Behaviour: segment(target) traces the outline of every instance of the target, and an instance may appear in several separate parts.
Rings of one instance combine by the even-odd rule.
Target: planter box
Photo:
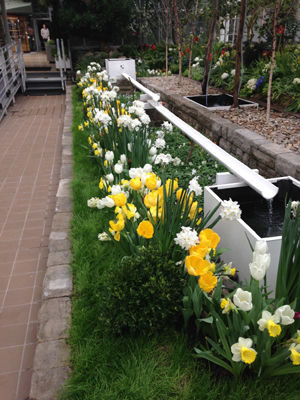
[[[55,62],[55,58],[51,55],[52,48],[53,49],[57,47],[54,45],[46,45],[48,44],[45,45],[46,51],[47,60],[49,63],[53,63]]]
[[[62,58],[62,65],[63,69],[65,67],[67,69],[71,69],[71,64],[70,59],[65,60],[65,62]],[[59,61],[55,59],[56,69],[59,69]]]
[[[233,96],[226,94],[217,94],[213,95],[206,95],[190,96],[184,97],[187,99],[195,103],[204,108],[211,110],[229,110],[233,102]],[[239,98],[239,107],[258,107],[258,103],[253,102],[245,100]]]
[[[122,73],[127,73],[131,78],[136,79],[135,60],[131,59],[121,58],[117,58],[119,59],[106,59],[105,62],[105,66],[107,73],[110,78],[112,82],[116,82],[117,80],[122,78]]]
[[[253,257],[248,238],[254,248],[257,240],[265,240],[268,245],[269,251],[271,255],[271,265],[267,272],[267,283],[271,290],[275,290],[280,252],[281,248],[281,231],[283,223],[285,203],[285,196],[288,195],[287,199],[291,198],[296,201],[300,201],[300,182],[289,176],[285,177],[268,180],[280,188],[278,194],[274,197],[272,206],[273,212],[270,216],[267,201],[243,182],[227,183],[219,184],[220,180],[217,179],[217,185],[204,188],[204,213],[206,214],[222,201],[231,199],[238,202],[242,211],[241,219],[232,221],[228,220],[220,220],[213,229],[220,237],[219,247],[228,248],[232,250],[222,255],[222,261],[228,263],[232,261],[233,267],[237,269],[239,280],[250,280],[249,263],[253,262]],[[229,182],[233,179],[231,174],[228,173]]]

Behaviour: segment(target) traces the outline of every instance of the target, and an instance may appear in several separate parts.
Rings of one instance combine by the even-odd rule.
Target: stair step
[[[26,89],[25,95],[34,96],[53,95],[58,95],[65,94],[65,90],[64,92],[61,87],[55,87],[53,88],[42,88]]]

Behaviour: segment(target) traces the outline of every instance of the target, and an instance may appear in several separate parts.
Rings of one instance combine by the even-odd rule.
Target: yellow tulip
[[[155,189],[157,185],[157,181],[155,177],[156,176],[150,176],[150,177],[146,179],[146,185],[148,189],[153,190]]]
[[[211,229],[206,229],[202,231],[201,231],[199,236],[200,242],[201,242],[207,246],[210,250],[210,248],[215,249],[218,244],[220,240],[220,238],[217,233],[213,232],[213,230]]]
[[[200,245],[193,246],[189,249],[190,255],[197,255],[199,257],[204,259],[208,251],[208,249],[206,245],[202,243],[198,244]]]
[[[113,196],[112,195],[112,200],[113,199],[116,206],[121,207],[125,206],[125,205],[127,202],[127,198],[125,194],[123,193],[119,193],[117,194]]]
[[[201,258],[196,255],[186,256],[185,263],[186,267],[189,274],[192,275],[197,276],[205,274],[209,271],[210,265],[209,261],[205,260]]]
[[[211,271],[207,271],[204,275],[201,275],[199,280],[198,283],[201,289],[207,293],[209,293],[216,287],[217,283],[217,279]]]
[[[138,190],[142,187],[142,183],[140,179],[141,178],[136,177],[138,178],[132,179],[130,181],[130,186],[133,188],[131,189]]]
[[[137,229],[137,231],[138,235],[147,238],[145,239],[149,239],[153,237],[154,231],[153,225],[148,221],[144,221],[140,223]]]
[[[125,222],[124,218],[122,214],[118,214],[117,217],[118,221],[115,223],[113,220],[109,221],[109,224],[112,229],[117,232],[118,232],[124,229],[125,223]]]

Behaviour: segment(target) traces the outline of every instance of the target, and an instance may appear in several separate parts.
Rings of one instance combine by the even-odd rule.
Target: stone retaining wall
[[[161,102],[165,102],[166,107],[177,116],[200,132],[204,134],[219,146],[251,168],[257,168],[262,176],[269,178],[281,176],[291,176],[300,181],[300,156],[281,145],[276,144],[249,130],[220,117],[214,113],[180,96],[163,89],[151,83],[145,78],[139,79],[141,84],[156,93],[160,93]]]

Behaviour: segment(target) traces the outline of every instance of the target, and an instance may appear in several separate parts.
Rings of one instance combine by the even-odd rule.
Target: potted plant
[[[47,61],[50,63],[54,63],[55,61],[55,59],[52,54],[52,49],[54,49],[56,48],[54,40],[49,40],[48,42],[47,40],[46,47],[45,45],[46,51]]]

